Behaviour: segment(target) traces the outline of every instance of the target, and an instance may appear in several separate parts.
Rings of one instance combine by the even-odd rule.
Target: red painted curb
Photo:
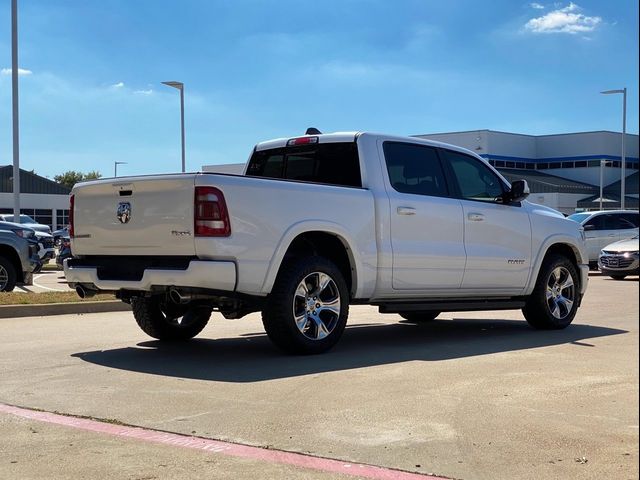
[[[289,452],[262,448],[215,440],[147,429],[139,427],[116,425],[100,421],[26,409],[0,403],[0,412],[17,416],[22,418],[69,427],[92,432],[162,444],[212,452],[233,457],[245,458],[274,463],[377,480],[443,480],[443,477],[414,473],[357,463],[353,463]]]

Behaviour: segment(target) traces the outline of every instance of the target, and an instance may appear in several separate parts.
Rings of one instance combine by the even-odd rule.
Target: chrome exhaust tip
[[[77,295],[82,299],[93,297],[96,293],[94,290],[89,290],[85,288],[81,285],[78,285],[75,290],[76,290]]]
[[[171,288],[169,291],[169,297],[174,303],[179,304],[184,304],[188,303],[191,299],[191,295],[187,295],[183,294],[175,288]]]

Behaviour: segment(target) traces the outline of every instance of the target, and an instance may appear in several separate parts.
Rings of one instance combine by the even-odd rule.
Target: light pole
[[[626,105],[627,89],[626,87],[622,89],[618,89],[603,91],[599,93],[604,94],[623,94],[623,122],[622,141],[621,164],[621,209],[625,210],[625,189],[626,177],[625,173],[626,167],[625,144],[626,132]]]
[[[600,162],[600,189],[599,206],[599,210],[602,211],[603,209],[603,168],[606,164],[611,162],[602,159]]]
[[[19,156],[19,113],[18,90],[18,76],[19,72],[18,61],[18,37],[17,0],[12,0],[11,5],[12,37],[12,110],[13,144],[13,192],[14,206],[13,210],[14,216],[14,222],[20,223],[20,179]]]
[[[161,82],[162,84],[178,89],[180,92],[181,119],[181,136],[182,158],[182,172],[185,173],[185,137],[184,114],[184,85],[182,82],[172,81],[167,81],[165,82]]]
[[[114,164],[114,177],[117,177],[117,169],[118,165],[126,164],[129,162],[115,161]]]

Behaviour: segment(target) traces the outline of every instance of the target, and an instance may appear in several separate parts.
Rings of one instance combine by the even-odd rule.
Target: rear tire
[[[183,341],[191,339],[202,331],[209,321],[212,309],[204,306],[187,306],[175,305],[167,301],[161,296],[151,297],[131,297],[131,304],[134,316],[139,327],[148,335],[162,341]]]
[[[12,292],[15,287],[17,279],[17,276],[15,268],[11,262],[5,257],[0,257],[0,291],[8,292]]]
[[[262,314],[263,325],[270,340],[283,351],[294,354],[317,354],[327,351],[337,343],[345,329],[349,307],[349,292],[342,274],[335,264],[322,257],[309,257],[290,260],[281,267]]]
[[[400,313],[400,316],[406,320],[413,323],[423,323],[432,321],[436,319],[441,312],[439,311],[419,311],[417,312],[412,312]]]
[[[562,255],[553,254],[544,259],[534,289],[522,311],[528,323],[536,329],[564,329],[572,322],[577,312],[579,301],[579,276],[576,268],[571,261]]]
[[[626,277],[626,275],[610,275],[611,278],[615,280],[624,280]]]

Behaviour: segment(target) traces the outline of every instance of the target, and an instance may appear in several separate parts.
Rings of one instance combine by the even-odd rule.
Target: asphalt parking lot
[[[235,448],[254,446],[265,455],[237,457],[222,450],[206,451],[112,435],[105,431],[80,429],[0,411],[0,478],[119,478],[132,479],[181,478],[355,478],[347,472],[331,470],[323,461],[314,467],[283,461],[287,451],[338,460],[348,467],[357,463],[460,479],[638,478],[638,277],[618,282],[594,273],[586,297],[573,325],[562,331],[533,331],[517,311],[450,313],[427,325],[402,324],[398,315],[379,315],[373,307],[352,307],[349,326],[338,346],[328,354],[310,357],[283,356],[265,338],[258,314],[239,320],[225,320],[216,314],[202,334],[189,344],[164,346],[141,333],[129,312],[0,319],[0,404],[107,420],[96,425],[130,425],[230,443]],[[374,478],[396,478],[401,474],[387,469]]]
[[[33,281],[32,285],[22,285],[15,288],[14,292],[28,293],[59,292],[69,291],[70,289],[66,281],[63,271],[55,270],[44,270],[33,276]]]

